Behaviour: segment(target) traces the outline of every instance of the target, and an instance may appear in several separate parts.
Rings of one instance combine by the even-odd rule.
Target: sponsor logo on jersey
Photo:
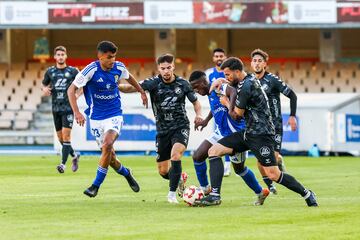
[[[111,95],[104,95],[94,94],[94,98],[104,100],[109,100],[114,99],[119,96],[117,94]]]
[[[281,141],[281,135],[280,134],[276,134],[275,137],[275,141],[278,143],[282,142]]]
[[[270,155],[270,148],[266,146],[264,146],[260,148],[260,154],[264,157],[266,157]]]

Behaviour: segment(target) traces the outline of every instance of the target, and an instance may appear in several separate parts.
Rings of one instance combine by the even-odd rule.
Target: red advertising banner
[[[144,23],[143,7],[143,3],[138,2],[134,3],[127,2],[117,3],[105,3],[101,2],[97,3],[58,3],[48,2],[48,8],[49,23],[66,23],[70,24],[89,23],[99,24],[103,23],[120,23],[124,24],[129,23]]]
[[[256,2],[236,3],[202,1],[202,2],[193,2],[194,12],[194,23],[205,23],[203,24],[212,23],[258,23],[279,24],[288,23],[288,12],[287,5],[281,1],[271,2]]]
[[[344,22],[360,22],[360,2],[358,1],[338,1],[337,4],[337,20],[339,23]]]

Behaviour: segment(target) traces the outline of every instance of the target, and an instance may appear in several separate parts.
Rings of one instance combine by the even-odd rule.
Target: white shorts
[[[116,116],[107,119],[99,120],[94,120],[90,119],[90,127],[92,135],[96,138],[97,143],[101,149],[103,143],[104,135],[107,131],[111,130],[115,131],[119,136],[122,127],[123,121],[123,116]]]
[[[248,156],[248,151],[246,151],[242,153],[235,153],[235,155],[231,156],[230,157],[230,161],[236,163],[241,163],[245,161]],[[213,134],[209,137],[207,138],[207,142],[208,141],[213,145],[219,141],[219,140],[223,138],[223,137],[220,133],[218,129],[217,127]]]

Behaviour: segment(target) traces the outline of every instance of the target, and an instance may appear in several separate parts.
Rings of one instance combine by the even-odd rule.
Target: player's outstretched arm
[[[201,123],[203,120],[201,112],[201,105],[199,100],[197,100],[193,102],[192,103],[194,107],[194,110],[196,114],[195,119],[194,121],[195,125]]]
[[[127,80],[131,86],[132,85],[136,90],[136,91],[140,93],[141,95],[142,102],[145,107],[148,108],[148,99],[146,94],[142,87],[140,85],[133,76],[133,75],[129,73],[129,78]]]
[[[193,123],[195,124],[194,129],[195,127],[195,131],[199,130],[201,131],[207,126],[209,121],[210,121],[213,116],[211,111],[210,110],[207,116],[204,120],[197,122]],[[201,127],[200,129],[198,128]]]
[[[76,91],[78,88],[72,83],[69,87],[67,92],[68,96],[69,102],[74,113],[75,119],[77,123],[81,126],[84,126],[85,120],[84,116],[81,114],[77,105],[76,96]]]
[[[214,81],[213,82],[210,87],[209,93],[210,93],[214,90],[216,90],[220,91],[220,89],[222,85],[222,84],[226,83],[230,83],[224,78],[218,78]]]
[[[296,116],[297,104],[297,96],[293,90],[290,90],[289,94],[287,96],[290,100],[290,116],[288,120],[288,125],[290,125],[292,131],[296,131],[297,127],[297,120],[295,116]]]
[[[132,93],[137,92],[136,88],[129,84],[119,84],[118,87],[119,91],[123,92],[124,93]]]

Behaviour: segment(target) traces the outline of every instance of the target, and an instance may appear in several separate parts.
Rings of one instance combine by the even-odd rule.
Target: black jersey
[[[42,83],[44,86],[48,86],[49,84],[52,89],[51,91],[52,99],[52,108],[53,112],[72,112],[72,110],[68,99],[67,92],[68,88],[69,88],[78,72],[78,69],[74,67],[68,66],[62,69],[59,69],[54,66],[48,68],[44,76]]]
[[[276,130],[282,130],[282,119],[281,110],[280,93],[281,93],[288,97],[291,92],[291,88],[286,85],[286,83],[282,81],[279,77],[271,73],[267,72],[265,72],[264,76],[260,79],[259,79],[263,89],[267,95],[269,101],[270,109],[274,125]]]
[[[195,93],[191,87],[188,81],[180,77],[176,76],[174,81],[170,83],[166,83],[162,80],[161,75],[158,75],[140,82],[142,88],[150,93],[151,102],[154,115],[156,120],[157,132],[159,135],[166,134],[167,131],[177,129],[183,127],[189,127],[189,122],[188,118],[186,114],[185,105],[185,97],[187,97],[190,102],[195,102],[197,98]]]
[[[237,91],[236,106],[241,109],[245,109],[246,133],[257,135],[274,135],[275,131],[272,119],[267,96],[261,87],[259,80],[255,78],[255,76],[248,74],[242,81],[238,83],[237,87]]]

